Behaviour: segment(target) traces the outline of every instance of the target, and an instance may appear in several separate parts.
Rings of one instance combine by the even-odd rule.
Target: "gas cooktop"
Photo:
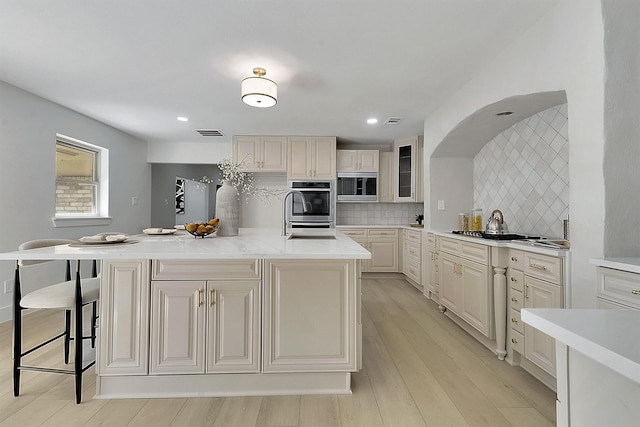
[[[532,239],[536,239],[540,237],[509,233],[495,234],[488,233],[480,231],[461,231],[455,230],[451,232],[454,234],[458,234],[470,237],[475,237],[487,239],[498,240],[511,240]]]

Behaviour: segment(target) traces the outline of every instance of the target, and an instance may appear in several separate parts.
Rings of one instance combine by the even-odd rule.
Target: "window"
[[[105,224],[104,222],[96,223],[95,219],[108,219],[108,150],[91,144],[61,135],[57,135],[56,142],[56,179],[55,210],[54,225],[59,226]]]

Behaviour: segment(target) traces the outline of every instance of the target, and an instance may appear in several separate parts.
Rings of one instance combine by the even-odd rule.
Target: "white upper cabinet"
[[[378,172],[379,168],[379,150],[337,150],[337,172]]]
[[[421,202],[424,200],[423,193],[423,138],[420,136],[413,137],[394,141],[394,168],[396,180],[395,185],[395,202]]]
[[[381,152],[379,155],[379,165],[378,186],[379,190],[378,199],[379,203],[390,203],[394,202],[395,177],[394,168],[394,152]]]
[[[243,170],[250,172],[286,172],[287,164],[287,138],[283,136],[233,136],[233,159],[235,163],[244,162]]]
[[[288,179],[321,179],[336,180],[336,137],[288,137],[288,150],[287,175]]]

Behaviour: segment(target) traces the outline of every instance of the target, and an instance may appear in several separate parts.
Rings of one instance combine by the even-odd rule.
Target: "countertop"
[[[130,239],[138,242],[130,243],[73,246],[67,245],[29,250],[0,253],[0,260],[32,259],[30,260],[45,259],[49,260],[58,259],[236,259],[259,258],[304,259],[371,259],[371,254],[343,233],[336,229],[320,232],[324,234],[330,233],[335,235],[335,240],[321,239],[288,239],[281,235],[281,229],[257,228],[245,228],[239,230],[239,236],[223,237],[213,235],[203,238],[195,238],[184,231],[179,231],[173,235],[130,235]],[[306,233],[296,229],[294,233]]]
[[[640,273],[640,258],[630,257],[614,257],[610,258],[603,258],[591,259],[590,262],[593,265],[615,269],[635,273]]]
[[[640,384],[640,342],[637,338],[638,334],[637,329],[640,324],[640,311],[635,310],[617,309],[523,309],[521,315],[524,322],[530,325],[596,361],[610,368],[635,382]]]
[[[408,229],[416,231],[423,231],[425,227],[415,227],[408,225],[337,225],[336,228],[339,229],[343,228],[344,229],[373,229],[382,228],[387,229],[391,228],[400,229]]]

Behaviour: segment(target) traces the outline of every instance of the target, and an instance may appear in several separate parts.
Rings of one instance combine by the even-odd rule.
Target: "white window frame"
[[[56,213],[55,205],[52,220],[54,227],[88,226],[97,225],[109,225],[112,219],[109,215],[109,150],[105,148],[70,137],[60,134],[56,134],[56,146],[60,142],[83,149],[95,152],[96,154],[95,174],[97,183],[96,208],[96,213]]]

